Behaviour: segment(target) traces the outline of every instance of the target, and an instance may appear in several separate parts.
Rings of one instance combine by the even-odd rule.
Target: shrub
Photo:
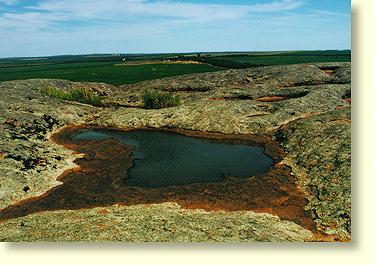
[[[66,92],[58,89],[54,87],[48,86],[50,87],[46,87],[42,88],[41,92],[46,95],[53,98],[57,98],[63,100],[74,101],[95,106],[101,106],[101,100],[102,98],[91,91],[87,89],[83,88],[76,88],[72,90]]]
[[[171,93],[162,92],[154,91],[146,91],[143,95],[144,108],[147,109],[157,109],[170,107],[179,105],[181,104],[179,96]]]

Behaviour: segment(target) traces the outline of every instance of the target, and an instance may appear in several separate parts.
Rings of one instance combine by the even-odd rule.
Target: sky
[[[0,0],[0,57],[41,56],[67,54],[116,53],[156,53],[179,52],[246,51],[322,50],[351,48],[351,0],[234,0],[230,1],[218,0]]]

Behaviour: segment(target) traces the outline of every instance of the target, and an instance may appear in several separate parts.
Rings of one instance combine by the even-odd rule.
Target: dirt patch
[[[309,92],[307,91],[295,91],[287,93],[285,95],[281,95],[265,96],[256,98],[256,101],[261,102],[275,102],[282,101],[287,99],[300,98],[305,96],[309,94]]]
[[[350,125],[351,123],[351,119],[333,119],[329,121],[328,124],[339,125]]]
[[[261,97],[256,99],[257,101],[262,102],[275,102],[285,100],[286,98],[282,96],[264,96],[266,97]]]
[[[342,98],[344,101],[349,103],[350,105],[352,101],[351,96],[351,91],[349,91],[345,93],[342,97]]]
[[[338,69],[340,67],[336,66],[326,66],[322,67],[317,67],[327,75],[329,76],[333,75],[334,71]]]
[[[239,96],[234,96],[218,97],[208,98],[208,100],[233,100],[231,101],[240,100],[253,100],[253,97],[249,95],[237,95]]]
[[[224,100],[227,98],[221,97],[217,97],[213,98],[208,98],[208,100]]]
[[[124,66],[141,65],[160,64],[206,64],[198,61],[188,60],[151,60],[149,61],[124,61],[123,63],[115,64],[113,65],[116,66]]]

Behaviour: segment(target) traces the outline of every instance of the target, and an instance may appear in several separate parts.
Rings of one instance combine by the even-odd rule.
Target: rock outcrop
[[[351,201],[350,182],[351,105],[350,63],[328,63],[326,64],[276,66],[196,74],[148,81],[128,86],[116,87],[110,85],[93,83],[78,83],[61,80],[30,80],[2,82],[0,88],[0,209],[25,199],[42,194],[60,183],[56,179],[65,169],[75,167],[73,160],[80,156],[50,140],[50,134],[66,126],[76,124],[121,128],[162,127],[229,134],[251,134],[273,138],[281,144],[286,154],[282,163],[290,166],[300,188],[306,196],[307,206],[320,230],[346,240],[350,239]],[[129,206],[107,207],[108,211],[116,213],[110,219],[119,221],[119,227],[126,227],[119,215],[127,216],[127,222],[135,222],[134,209],[141,209],[149,217],[159,211],[157,207],[166,208],[164,219],[186,216],[175,236],[156,234],[152,236],[144,236],[144,240],[166,240],[189,241],[206,240],[227,241],[246,240],[277,241],[313,240],[311,233],[296,224],[263,214],[233,212],[223,213],[205,212],[197,210],[182,210],[175,206],[161,204],[157,206]],[[23,240],[18,234],[28,223],[33,231],[24,240],[52,240],[55,235],[57,240],[90,240],[88,234],[93,222],[98,225],[106,219],[98,215],[90,222],[78,224],[73,220],[95,215],[97,210],[44,212],[0,223],[0,240]],[[50,98],[40,92],[45,85],[65,90],[83,86],[104,97],[104,108]],[[146,110],[142,108],[142,93],[151,89],[174,92],[182,96],[181,106],[156,110]],[[234,232],[223,231],[212,237],[198,236],[201,222],[206,222],[204,231],[216,231],[221,218],[230,218],[230,222],[245,225],[245,230]],[[92,240],[129,240],[129,236],[123,233],[112,235],[103,227],[102,234],[92,231]],[[135,240],[143,241],[141,233],[153,227],[159,231],[159,223],[150,221],[144,231],[140,227],[131,229]],[[50,220],[48,227],[38,226],[38,220]],[[56,229],[60,230],[66,225],[67,233],[56,235]],[[182,224],[191,221],[196,225],[185,229]],[[269,234],[269,227],[275,227],[274,234]],[[62,218],[64,222],[58,224],[54,221]],[[245,233],[242,238],[237,232]]]
[[[201,210],[184,210],[174,203],[165,203],[155,205],[115,206],[77,211],[61,211],[40,213],[20,218],[14,219],[2,224],[0,231],[0,240],[5,241],[30,241],[34,242],[41,241],[91,241],[160,242],[244,242],[252,242],[257,241],[268,242],[291,241],[306,241],[312,238],[311,232],[289,221],[282,221],[278,217],[268,214],[248,212],[237,212],[233,213],[219,212],[208,212]]]

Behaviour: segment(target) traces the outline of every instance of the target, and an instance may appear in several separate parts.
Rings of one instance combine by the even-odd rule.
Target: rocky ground
[[[243,241],[247,242],[258,241],[298,241],[309,240],[312,236],[311,232],[289,221],[282,221],[277,217],[267,214],[259,214],[251,212],[237,212],[233,213],[219,212],[208,212],[201,210],[184,210],[174,203],[165,203],[156,205],[142,205],[123,207],[116,205],[104,208],[98,208],[81,211],[68,211],[46,212],[11,220],[3,224],[0,236],[3,241],[115,241],[138,242],[146,241],[157,242],[191,242],[210,241],[227,242],[228,240],[238,242]]]
[[[68,125],[108,126],[122,129],[138,127],[169,128],[242,135],[250,134],[274,139],[283,147],[285,154],[281,163],[290,167],[299,187],[306,199],[306,211],[310,212],[319,230],[342,240],[350,240],[351,200],[351,163],[351,104],[350,63],[327,63],[325,64],[276,66],[195,74],[149,81],[121,87],[95,83],[77,83],[61,80],[33,80],[2,82],[0,88],[0,210],[30,197],[40,195],[60,184],[57,178],[66,169],[75,167],[74,160],[80,155],[50,140],[50,135]],[[118,205],[89,209],[40,212],[0,223],[0,239],[4,241],[62,241],[83,240],[107,241],[111,240],[126,241],[303,241],[317,240],[312,232],[294,222],[281,219],[271,214],[247,211],[218,212],[193,209],[182,209],[177,205],[166,202],[155,205],[140,204],[133,206]],[[79,103],[62,101],[45,96],[40,91],[45,85],[65,90],[83,86],[105,97],[105,107],[95,107]],[[146,110],[142,108],[142,92],[147,89],[155,89],[174,92],[181,96],[183,102],[180,106],[158,110]]]

